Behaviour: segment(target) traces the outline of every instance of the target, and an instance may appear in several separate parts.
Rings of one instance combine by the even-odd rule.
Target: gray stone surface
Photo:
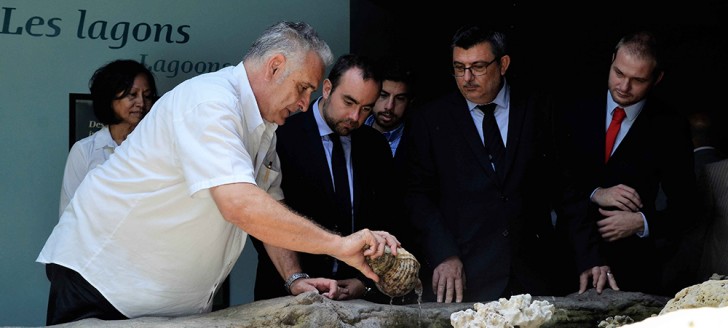
[[[377,304],[361,300],[345,301],[332,301],[314,293],[307,293],[295,297],[291,296],[245,304],[206,314],[172,318],[146,317],[120,321],[106,321],[91,319],[55,326],[70,328],[112,328],[116,327],[155,328],[203,327],[207,328],[284,327],[355,327],[359,328],[380,327],[451,327],[449,318],[451,313],[473,308],[473,303],[424,303],[420,305],[399,305]],[[582,295],[574,294],[564,297],[533,297],[534,300],[547,300],[555,306],[556,310],[552,319],[541,328],[596,327],[601,320],[613,315],[627,315],[638,321],[659,313],[670,298],[635,293],[605,290],[600,296],[592,289]]]

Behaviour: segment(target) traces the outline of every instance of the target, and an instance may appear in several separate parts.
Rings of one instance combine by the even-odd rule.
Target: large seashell
[[[373,270],[380,278],[378,283],[376,283],[377,288],[384,294],[391,297],[400,297],[406,295],[415,288],[419,289],[415,292],[421,293],[422,285],[418,275],[419,274],[420,264],[414,256],[403,248],[399,247],[397,251],[397,256],[393,256],[389,247],[385,245],[385,253],[381,256],[375,259],[366,258],[367,262]]]

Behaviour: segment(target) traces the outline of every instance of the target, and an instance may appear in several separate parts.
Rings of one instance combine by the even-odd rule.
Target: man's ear
[[[266,62],[265,69],[265,74],[266,80],[271,81],[278,77],[282,73],[286,62],[286,57],[282,54],[278,53],[269,58]]]
[[[500,61],[500,71],[502,76],[505,75],[510,65],[511,59],[509,55],[504,55],[499,59]]]
[[[323,82],[322,94],[323,98],[328,99],[332,90],[332,84],[330,80],[329,79],[325,79]]]

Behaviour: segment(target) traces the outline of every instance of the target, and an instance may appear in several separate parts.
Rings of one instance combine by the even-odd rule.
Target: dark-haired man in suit
[[[623,37],[615,48],[608,76],[608,91],[596,86],[593,92],[584,93],[563,104],[563,113],[564,153],[567,157],[563,163],[578,177],[583,198],[590,200],[589,217],[598,226],[601,254],[611,267],[610,278],[618,277],[621,290],[672,295],[682,286],[676,275],[663,283],[664,262],[674,251],[681,236],[698,217],[699,207],[695,199],[695,182],[691,138],[687,119],[650,95],[651,90],[662,80],[664,73],[658,44],[654,33],[640,31]],[[661,186],[666,197],[666,209],[658,209],[655,204]]]
[[[277,141],[276,148],[281,163],[282,187],[286,205],[295,211],[309,218],[330,231],[348,235],[352,230],[365,227],[374,230],[383,230],[389,219],[391,195],[392,156],[387,142],[383,135],[363,122],[370,114],[381,89],[381,81],[376,72],[373,62],[366,57],[350,54],[339,57],[323,83],[322,96],[310,104],[308,111],[291,116],[276,132]],[[371,280],[355,272],[353,268],[330,256],[296,253],[262,244],[253,238],[258,252],[258,266],[255,287],[255,299],[259,300],[288,295],[287,288],[299,277],[315,276],[336,279],[339,285],[337,300],[371,297],[377,293]],[[347,186],[339,188],[335,176],[335,139],[339,140],[345,158]],[[269,252],[284,253],[284,256],[269,257],[264,248]],[[340,202],[340,195],[344,195],[346,205]],[[288,277],[285,283],[281,276]]]
[[[409,223],[404,213],[403,201],[406,190],[408,168],[407,170],[406,137],[405,131],[408,113],[412,108],[415,97],[415,79],[414,72],[401,57],[388,56],[382,58],[376,63],[382,79],[382,87],[378,98],[373,108],[372,113],[366,120],[364,124],[369,125],[383,134],[389,143],[394,162],[395,178],[391,185],[396,195],[396,218],[391,232],[395,234],[404,247],[412,251],[416,251],[415,243],[410,232]]]
[[[548,98],[506,82],[505,74],[511,64],[504,33],[466,25],[455,33],[452,43],[452,72],[460,92],[448,94],[424,105],[411,118],[408,137],[408,153],[411,173],[406,201],[413,229],[417,233],[423,246],[424,264],[421,270],[426,300],[435,297],[436,302],[485,302],[518,294],[551,295],[565,293],[555,281],[568,279],[579,281],[576,269],[567,277],[569,271],[557,264],[550,213],[555,189],[548,181],[558,175],[549,158]],[[583,263],[584,267],[602,270],[596,263]],[[596,286],[600,292],[606,282],[603,276]]]

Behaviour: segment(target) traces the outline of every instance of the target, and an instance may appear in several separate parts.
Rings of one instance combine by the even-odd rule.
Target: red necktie
[[[606,136],[605,159],[605,163],[607,163],[611,155],[612,151],[616,138],[621,126],[621,122],[622,122],[626,115],[624,109],[620,107],[616,107],[613,113],[612,120],[607,130]]]

